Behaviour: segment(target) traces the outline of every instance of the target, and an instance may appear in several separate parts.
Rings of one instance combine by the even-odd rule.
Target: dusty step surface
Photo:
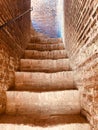
[[[31,37],[30,43],[31,42],[32,43],[36,43],[47,44],[45,43],[51,44],[62,43],[62,39],[60,38],[50,38],[46,37],[46,38],[42,36],[40,37],[34,36],[36,37]]]
[[[77,90],[67,90],[69,91],[65,90],[67,91],[45,92],[40,93],[36,92],[31,92],[23,91],[25,92],[15,91],[11,91],[7,92],[7,99],[6,110],[6,114],[17,115],[15,114],[24,115],[33,115],[33,117],[45,118],[49,116],[57,115],[68,114],[79,114],[80,112],[80,100],[79,91]]]
[[[64,125],[53,126],[43,127],[35,127],[30,125],[26,125],[22,124],[23,125],[18,125],[14,124],[16,125],[10,124],[0,124],[0,130],[91,130],[90,127],[90,125],[88,124],[83,123],[85,124],[70,124],[66,125],[68,124]]]
[[[25,55],[23,56],[27,59],[62,59],[67,58],[67,54],[65,50],[61,50],[47,51],[41,51],[29,50],[25,50]]]
[[[49,73],[44,73],[28,72],[16,72],[15,75],[15,90],[25,90],[40,91],[49,91],[62,90],[71,89],[75,89],[74,81],[73,76],[73,75],[72,71],[65,71],[65,72]]]
[[[26,59],[21,59],[20,64],[20,70],[22,71],[37,72],[53,72],[66,71],[71,70],[69,63],[69,59],[65,59],[51,60],[47,59],[49,60],[40,60]]]
[[[3,115],[2,117],[1,115],[0,122],[0,130],[91,130],[89,125],[85,118],[79,115],[70,115],[56,116],[45,119],[34,118],[29,116],[13,116]]]
[[[55,44],[39,44],[29,43],[27,47],[27,50],[32,50],[45,51],[59,50],[61,50],[65,49],[64,44],[63,43]]]

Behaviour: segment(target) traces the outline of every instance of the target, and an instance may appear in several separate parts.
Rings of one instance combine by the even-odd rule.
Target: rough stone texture
[[[56,0],[53,1],[49,0],[31,0],[32,5],[34,9],[32,13],[31,12],[31,17],[33,25],[34,28],[39,32],[46,34],[50,37],[56,37],[60,36],[61,32],[60,33],[61,29],[61,21],[62,7],[61,9],[62,5],[60,5],[61,0],[60,1]]]
[[[45,127],[40,127],[36,126],[38,127],[33,127],[29,125],[22,125],[24,124],[20,125],[18,125],[14,124],[16,125],[10,124],[11,125],[5,124],[6,125],[2,124],[0,125],[0,129],[5,130],[22,130],[20,129],[25,130],[90,130],[90,126],[89,125],[84,123],[85,124],[81,124],[77,123],[79,124],[70,124],[66,125],[68,124],[64,125],[61,125],[48,127],[44,128]]]
[[[67,54],[65,50],[61,50],[57,51],[59,50],[49,51],[41,51],[29,50],[25,50],[25,56],[23,56],[27,59],[56,59],[54,60],[58,59],[62,59],[67,58]]]
[[[15,71],[18,69],[19,63],[18,57],[14,55],[14,57],[12,56],[9,49],[5,46],[1,44],[0,45],[0,113],[2,113],[4,111],[6,102],[6,90],[7,90],[12,87],[13,87],[15,75]]]
[[[25,48],[28,41],[30,37],[30,13],[29,13],[23,17],[15,21],[14,21],[6,26],[3,26],[3,28],[1,28],[2,24],[3,25],[12,19],[16,17],[25,11],[30,8],[30,1],[24,0],[25,1],[19,0],[21,1],[16,0],[12,1],[14,0],[7,1],[9,0],[3,0],[5,1],[0,1],[0,14],[3,14],[0,16],[0,113],[3,113],[5,109],[6,101],[6,90],[14,86],[14,80],[15,76],[14,74],[17,69],[18,69],[19,63],[19,59],[23,54],[24,48]],[[23,21],[27,22],[23,24]]]
[[[66,90],[67,91],[47,92],[38,93],[30,92],[17,92],[13,91],[11,92],[7,92],[7,99],[6,110],[6,114],[14,115],[18,114],[19,115],[33,115],[33,117],[39,116],[38,117],[43,119],[48,117],[46,116],[49,116],[67,114],[79,114],[80,112],[80,104],[79,91],[77,90],[68,91]],[[73,103],[74,101],[74,105]]]
[[[74,71],[74,76],[76,83],[76,85],[79,89],[81,93],[81,99],[82,113],[86,115],[86,116],[90,122],[93,130],[98,130],[98,115],[97,110],[98,112],[98,105],[97,107],[98,102],[97,97],[98,93],[97,88],[98,90],[98,1],[96,0],[86,0],[82,1],[76,0],[65,0],[65,38],[66,48],[68,51],[68,55],[70,59],[71,63],[71,66]]]
[[[2,43],[8,45],[8,47],[9,47],[13,50],[12,53],[17,53],[17,55],[21,56],[23,53],[25,47],[26,49],[26,45],[27,43],[30,39],[30,12],[26,14],[22,17],[13,22],[12,22],[6,26],[5,26],[1,29],[0,27],[0,43]],[[6,23],[14,18],[15,18],[23,13],[29,9],[30,9],[30,0],[26,0],[22,1],[23,0],[18,1],[20,0],[9,1],[5,0],[6,1],[1,1],[0,4],[1,8],[0,9],[0,13],[2,14],[0,18],[0,26]]]
[[[49,72],[54,73],[52,72],[66,71],[71,70],[69,63],[69,60],[68,59],[64,59],[52,60],[47,59],[49,60],[40,60],[26,59],[21,59],[20,66],[20,70],[22,71],[37,72]]]
[[[3,87],[6,91],[7,89],[8,91],[9,87],[13,87],[15,76],[14,74],[15,72],[19,67],[19,57],[18,59],[17,55],[13,55],[15,56],[11,55],[11,54],[10,50],[5,46],[1,44],[0,47],[0,67],[1,65],[0,72],[0,81],[3,85]]]
[[[29,125],[34,126],[31,128],[35,127],[33,128],[37,127],[37,126],[46,128],[47,127],[57,126],[58,128],[58,125],[68,125],[72,124],[76,125],[81,124],[82,127],[86,124],[89,126],[87,121],[83,116],[78,114],[73,115],[67,114],[68,115],[61,114],[63,115],[52,115],[48,117],[49,116],[47,116],[43,118],[41,117],[42,118],[38,118],[38,116],[34,117],[31,115],[32,116],[28,115],[1,115],[0,122],[0,124],[4,123],[5,124],[17,124],[22,125],[20,124]]]
[[[36,44],[33,43],[29,44],[28,44],[27,48],[28,50],[32,50],[45,51],[59,50],[64,50],[65,48],[63,43],[51,44],[43,44],[45,45],[38,43],[40,44]]]
[[[34,43],[38,44],[36,43],[40,44],[38,43],[43,44],[53,44],[62,43],[62,41],[63,43],[62,38],[50,38],[45,36],[47,35],[44,35],[36,33],[35,34],[33,37],[31,32],[31,38],[30,42],[33,43]]]
[[[73,73],[71,72],[67,72],[66,70],[66,72],[50,73],[41,73],[25,72],[16,72],[15,75],[15,89],[18,90],[31,90],[40,91],[59,90],[71,89],[75,88],[74,83],[73,77]]]

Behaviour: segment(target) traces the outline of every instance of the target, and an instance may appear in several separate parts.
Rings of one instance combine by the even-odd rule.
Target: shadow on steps
[[[34,116],[35,117],[24,115],[25,116],[14,115],[16,116],[6,115],[1,115],[0,118],[0,123],[7,124],[21,124],[33,126],[39,126],[44,127],[51,126],[60,125],[67,124],[71,124],[76,123],[74,124],[81,123],[87,123],[87,120],[85,119],[86,118],[80,115],[61,115],[57,114],[59,115],[52,115],[49,117],[44,117],[40,119],[39,120],[38,115]]]

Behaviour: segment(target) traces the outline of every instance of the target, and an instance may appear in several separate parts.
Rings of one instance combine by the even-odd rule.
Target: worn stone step
[[[20,70],[22,71],[37,72],[53,72],[66,71],[71,70],[69,63],[69,59],[66,59],[52,60],[47,59],[49,60],[40,60],[26,59],[21,59],[20,66]]]
[[[29,43],[27,47],[28,50],[33,50],[44,51],[48,51],[57,50],[61,50],[65,49],[65,48],[63,43],[57,44],[39,44]]]
[[[17,115],[32,115],[36,117],[36,116],[40,118],[46,118],[50,116],[56,115],[69,114],[79,114],[80,112],[80,100],[79,91],[77,90],[67,90],[65,91],[47,92],[31,92],[23,91],[25,92],[15,91],[11,91],[7,92],[7,97],[6,110],[6,114]]]
[[[22,125],[16,124],[0,124],[0,130],[91,130],[90,125],[86,123],[85,125],[85,123],[83,124],[77,123],[79,124],[75,123],[73,123],[69,124],[67,125],[68,124],[63,125],[65,124],[62,124],[58,126],[50,126],[44,127],[34,126],[36,127],[32,126],[31,127],[32,123],[31,125],[27,125],[21,124]]]
[[[47,44],[45,43],[51,44],[62,43],[62,41],[63,43],[62,38],[50,38],[41,36],[37,37],[39,36],[33,36],[35,37],[31,37],[30,42],[32,43],[36,43]]]
[[[1,115],[0,122],[0,130],[91,130],[91,129],[89,124],[85,118],[79,115],[69,115],[53,116],[52,117],[45,119],[39,119],[38,116],[35,118],[25,115],[27,116],[21,116],[23,115],[19,116],[15,115],[16,116],[5,115]]]
[[[16,72],[15,75],[15,90],[24,90],[39,91],[51,91],[55,90],[53,91],[59,90],[74,89],[75,89],[74,81],[73,77],[73,73],[71,71],[67,71],[65,72],[49,73],[35,73],[31,72],[33,73],[29,72]]]
[[[27,59],[62,59],[67,58],[67,54],[65,50],[61,50],[47,51],[41,51],[29,50],[25,50],[25,56],[23,56]]]

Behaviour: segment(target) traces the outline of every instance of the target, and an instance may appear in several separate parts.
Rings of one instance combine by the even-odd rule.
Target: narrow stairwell
[[[5,115],[2,115],[0,119],[0,130],[45,130],[90,130],[90,126],[86,119],[79,113],[81,112],[80,99],[79,91],[77,90],[75,86],[73,77],[73,73],[70,67],[69,59],[68,59],[64,45],[61,41],[57,39],[41,38],[32,38],[30,44],[29,42],[27,48],[25,51],[24,57],[20,62],[20,71],[16,72],[15,75],[15,85],[13,90],[7,91],[7,99],[6,110]]]

